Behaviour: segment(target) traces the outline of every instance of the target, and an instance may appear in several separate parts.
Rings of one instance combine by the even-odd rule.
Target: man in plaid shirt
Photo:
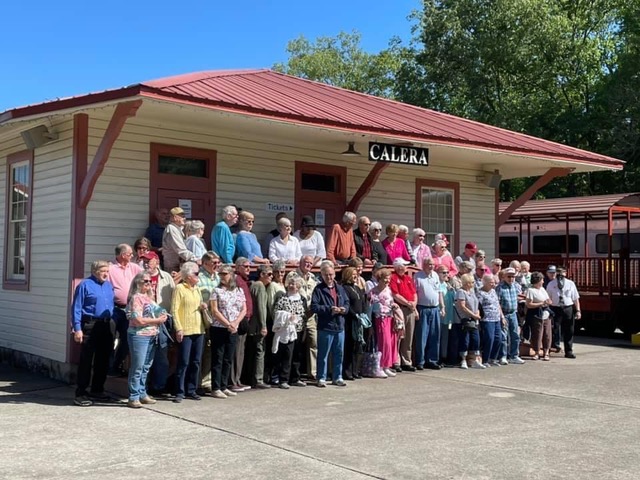
[[[515,282],[516,273],[514,268],[508,268],[503,271],[503,280],[496,286],[496,290],[502,311],[507,321],[508,337],[508,349],[504,344],[506,344],[507,338],[504,338],[503,353],[507,353],[508,363],[515,364],[521,364],[526,363],[519,357],[519,348],[520,340],[517,314],[519,287]],[[506,359],[502,358],[501,363],[506,364]]]

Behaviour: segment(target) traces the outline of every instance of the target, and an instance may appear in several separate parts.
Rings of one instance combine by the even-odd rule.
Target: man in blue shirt
[[[229,264],[233,263],[233,259],[235,252],[235,242],[230,227],[236,224],[238,220],[238,213],[236,207],[230,205],[223,208],[222,213],[222,220],[216,224],[211,234],[211,240],[212,250],[219,255],[223,263]]]
[[[145,237],[149,239],[154,251],[161,252],[162,248],[163,237],[164,231],[170,220],[169,210],[166,208],[158,208],[155,213],[156,223],[150,224],[145,233]]]
[[[111,399],[104,392],[104,385],[106,380],[110,354],[113,349],[114,338],[111,323],[114,305],[114,292],[112,284],[108,281],[109,269],[109,263],[105,261],[94,261],[91,268],[92,275],[81,282],[75,290],[73,301],[72,321],[73,337],[75,342],[82,345],[77,374],[77,385],[74,403],[79,406],[89,406],[93,403],[91,399],[104,400]],[[88,394],[87,389],[91,383],[91,389]]]
[[[518,319],[517,315],[518,297],[521,291],[518,284],[515,283],[516,272],[515,269],[510,267],[503,270],[503,280],[496,286],[496,292],[499,299],[502,311],[507,321],[508,337],[508,349],[503,345],[503,353],[507,355],[509,364],[521,364],[526,363],[519,357],[519,349],[520,341]],[[501,363],[507,364],[503,360],[501,357]]]

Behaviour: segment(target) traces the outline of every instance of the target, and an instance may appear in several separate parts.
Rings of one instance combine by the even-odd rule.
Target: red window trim
[[[436,188],[452,190],[454,197],[454,215],[453,224],[454,230],[453,234],[457,245],[449,245],[449,249],[454,257],[458,255],[458,251],[460,242],[460,184],[456,182],[449,182],[436,180],[416,178],[415,191],[415,225],[420,227],[422,216],[422,188]],[[442,233],[440,232],[427,232],[430,233]]]
[[[7,156],[6,179],[5,201],[4,254],[3,277],[3,289],[8,290],[29,291],[30,287],[31,234],[32,228],[33,179],[34,177],[34,154],[33,150],[25,150]],[[10,279],[8,274],[9,264],[9,225],[10,193],[12,178],[11,169],[14,164],[23,162],[28,162],[30,179],[28,190],[29,199],[27,205],[27,232],[25,256],[25,280]]]

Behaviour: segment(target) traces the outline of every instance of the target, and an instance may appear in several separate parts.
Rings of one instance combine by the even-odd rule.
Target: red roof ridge
[[[140,82],[140,85],[142,85],[153,88],[164,88],[174,86],[183,85],[212,78],[235,76],[240,76],[249,74],[253,74],[265,72],[269,72],[269,69],[264,68],[262,69],[240,69],[218,70],[210,70],[177,75],[146,81]]]

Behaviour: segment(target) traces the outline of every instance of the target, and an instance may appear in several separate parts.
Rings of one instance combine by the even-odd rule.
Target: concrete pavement
[[[529,362],[521,366],[493,367],[485,371],[453,369],[401,374],[392,379],[349,382],[348,388],[329,387],[321,390],[314,387],[246,392],[225,400],[206,398],[199,402],[186,400],[180,405],[164,400],[149,408],[132,411],[122,401],[82,408],[71,405],[73,388],[0,364],[0,471],[5,478],[128,478],[134,476],[200,478],[356,479],[367,478],[408,479],[550,479],[637,479],[637,439],[640,433],[640,352],[625,341],[579,338],[576,346],[577,360],[554,357],[551,362]]]

